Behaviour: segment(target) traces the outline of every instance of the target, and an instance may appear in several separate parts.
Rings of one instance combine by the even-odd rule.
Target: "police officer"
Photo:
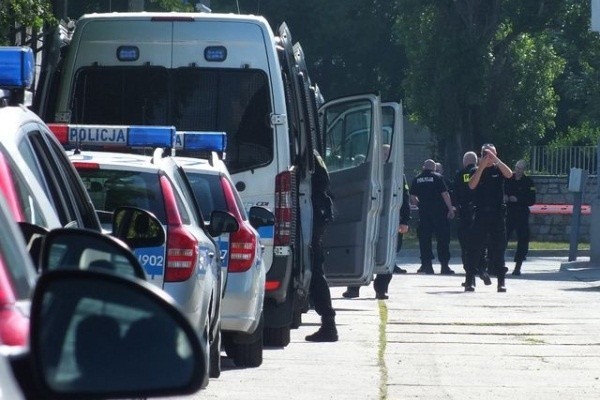
[[[437,245],[437,253],[441,266],[441,274],[454,274],[448,265],[450,257],[449,247],[450,237],[450,226],[448,220],[454,218],[454,212],[448,190],[441,176],[435,172],[435,161],[429,159],[424,162],[422,172],[413,179],[410,189],[411,202],[419,207],[419,221],[418,234],[421,260],[421,266],[417,272],[420,273],[433,274],[432,259],[432,235],[435,234]]]
[[[329,176],[324,162],[318,152],[314,149],[315,169],[311,179],[311,196],[313,211],[313,230],[311,242],[312,246],[312,271],[309,294],[314,305],[315,311],[321,316],[321,327],[314,333],[305,337],[305,340],[315,342],[334,342],[338,340],[338,334],[335,321],[336,313],[332,306],[330,290],[325,277],[323,266],[324,259],[322,243],[322,238],[327,224],[333,220],[332,201],[329,192]]]
[[[505,281],[506,270],[504,256],[506,245],[505,207],[504,205],[504,182],[512,176],[512,170],[498,158],[495,146],[491,144],[483,144],[481,158],[478,165],[469,181],[469,187],[473,190],[474,216],[471,241],[471,246],[467,254],[468,261],[466,266],[467,272],[465,291],[474,291],[474,282],[480,257],[487,244],[489,262],[497,276],[498,281],[497,292],[506,292]]]
[[[507,207],[507,217],[506,226],[507,242],[514,230],[516,232],[517,242],[517,249],[514,257],[515,267],[511,275],[520,275],[522,263],[525,259],[528,252],[529,238],[530,234],[529,227],[529,217],[530,211],[529,206],[535,204],[536,198],[536,193],[534,184],[532,179],[525,175],[526,160],[519,160],[515,165],[515,169],[513,175],[506,183],[505,191]]]
[[[402,238],[403,234],[408,232],[409,228],[408,223],[410,219],[410,210],[408,185],[405,176],[403,176],[403,199],[400,211],[400,224],[398,230],[398,234],[396,251],[398,252],[402,245]],[[389,298],[388,293],[389,284],[392,278],[392,274],[377,274],[373,284],[376,295],[375,294],[376,299],[384,300]],[[342,296],[346,298],[354,298],[359,297],[360,286],[349,286],[346,291],[342,293]],[[394,266],[393,273],[401,273],[403,272],[396,272],[396,268],[400,269],[398,266]]]

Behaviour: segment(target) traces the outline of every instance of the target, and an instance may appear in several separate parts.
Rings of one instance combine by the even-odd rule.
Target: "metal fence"
[[[531,150],[529,164],[530,170],[532,174],[550,175],[564,175],[568,176],[571,168],[580,168],[586,170],[589,175],[597,175],[597,166],[599,147],[595,146],[569,146],[561,147],[539,146],[534,146]]]

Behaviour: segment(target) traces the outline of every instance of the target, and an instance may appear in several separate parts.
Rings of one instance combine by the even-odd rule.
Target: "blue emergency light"
[[[29,88],[33,82],[34,72],[34,61],[32,48],[27,47],[4,46],[0,48],[0,87],[8,89],[23,88]]]
[[[204,49],[204,57],[206,61],[211,62],[222,62],[226,60],[227,56],[227,48],[223,46],[209,46]]]
[[[188,132],[178,131],[176,135],[174,148],[181,150],[212,151],[221,153],[225,152],[227,144],[226,132]]]
[[[171,126],[135,126],[101,125],[49,124],[51,130],[63,145],[85,145],[102,146],[131,147],[163,147],[172,148],[174,143],[175,135],[175,128]]]
[[[139,54],[140,52],[138,47],[136,46],[119,46],[117,49],[117,57],[119,61],[137,61],[139,58]]]

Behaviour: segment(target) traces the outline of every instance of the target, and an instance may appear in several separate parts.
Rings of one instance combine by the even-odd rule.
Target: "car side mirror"
[[[166,237],[165,230],[158,218],[151,213],[145,210],[135,207],[127,206],[125,207],[117,207],[114,211],[112,219],[112,235],[126,243],[131,249],[163,246],[166,242]]]
[[[208,225],[208,230],[209,234],[213,237],[217,237],[224,233],[228,233],[235,232],[239,229],[239,225],[237,221],[233,215],[226,211],[218,210],[214,210],[211,214],[210,221]]]
[[[126,244],[110,236],[99,232],[86,229],[66,228],[58,228],[47,233],[42,244],[40,259],[40,264],[42,272],[64,269],[79,270],[97,270],[127,276],[134,276],[141,279],[146,279],[145,272],[137,259]]]
[[[40,272],[40,255],[43,241],[49,230],[41,226],[33,224],[26,222],[17,222],[20,228],[23,235],[24,240],[27,246],[28,253],[30,254],[33,264],[37,271]]]
[[[265,226],[273,226],[275,222],[275,218],[273,213],[267,209],[263,207],[259,206],[252,206],[249,211],[249,221],[252,226],[256,229]]]
[[[150,283],[137,279],[91,271],[71,270],[56,270],[40,276],[32,298],[30,334],[30,363],[38,380],[36,398],[141,398],[193,394],[201,388],[206,371],[205,357],[197,334],[170,296]]]

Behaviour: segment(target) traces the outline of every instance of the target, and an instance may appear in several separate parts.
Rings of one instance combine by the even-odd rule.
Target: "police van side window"
[[[326,135],[326,150],[325,159],[329,172],[358,166],[367,161],[368,153],[372,134],[371,129],[371,125],[370,110],[371,106],[368,102],[358,101],[348,106],[348,104],[343,104],[337,107],[333,106],[327,110],[325,117]]]

